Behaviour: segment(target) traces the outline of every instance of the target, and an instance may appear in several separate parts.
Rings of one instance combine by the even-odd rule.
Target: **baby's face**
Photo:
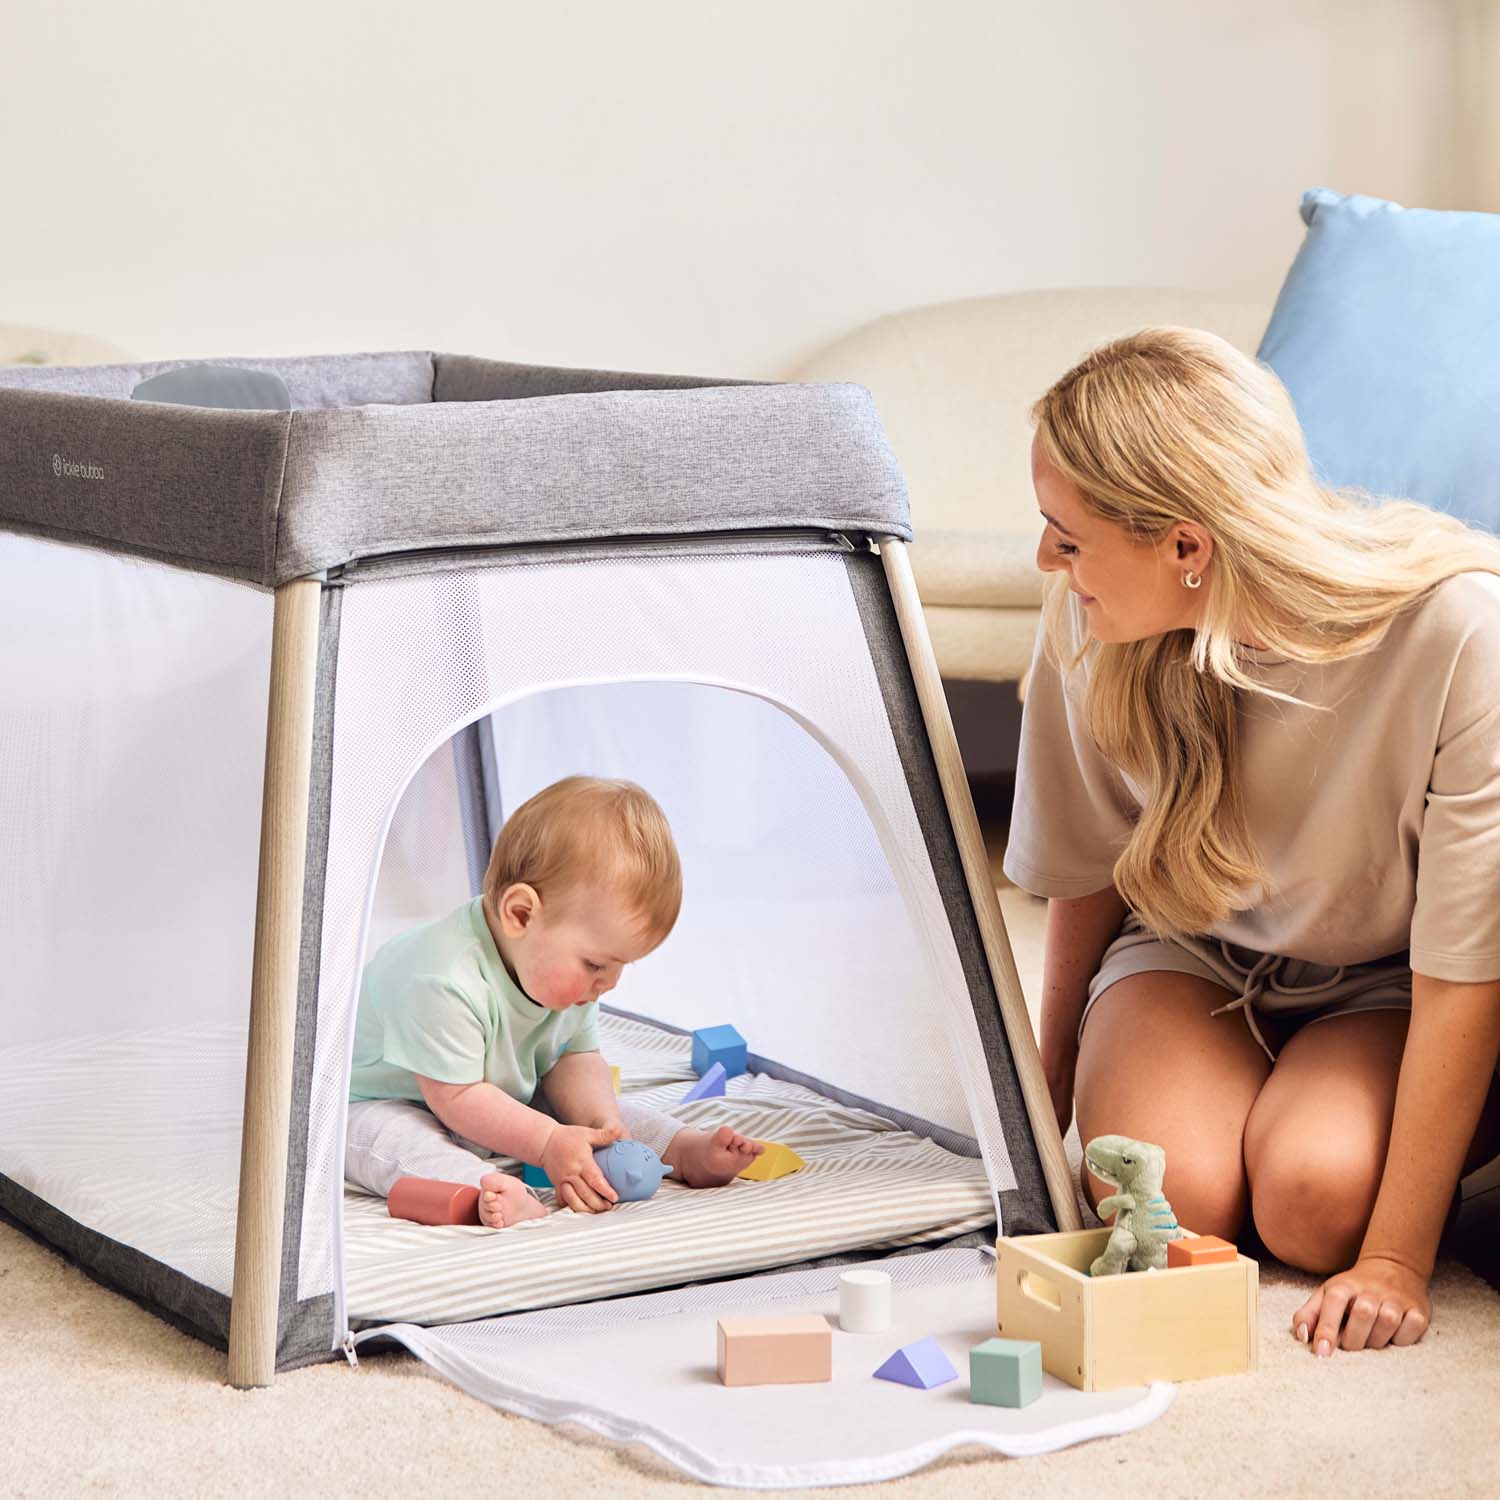
[[[616,986],[626,965],[648,955],[660,940],[647,934],[640,916],[607,892],[585,887],[559,894],[537,907],[518,939],[509,945],[520,986],[534,1001],[550,1009],[562,1010],[598,999]]]

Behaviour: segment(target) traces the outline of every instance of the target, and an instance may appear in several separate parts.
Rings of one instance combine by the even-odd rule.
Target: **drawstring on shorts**
[[[1237,959],[1230,944],[1221,940],[1219,944],[1224,960],[1244,981],[1240,995],[1209,1013],[1214,1017],[1236,1011],[1242,1012],[1253,1038],[1274,1064],[1276,1056],[1266,1041],[1256,1021],[1254,1004],[1269,989],[1278,994],[1308,996],[1332,989],[1342,981],[1346,968],[1340,965],[1329,978],[1310,985],[1287,985],[1280,982],[1279,971],[1284,964],[1297,961],[1273,954],[1260,954],[1248,968]]]

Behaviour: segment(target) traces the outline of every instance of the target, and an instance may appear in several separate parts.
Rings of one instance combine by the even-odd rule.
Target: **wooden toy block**
[[[839,1280],[840,1310],[840,1326],[844,1331],[854,1333],[876,1333],[888,1330],[891,1323],[892,1290],[890,1276],[882,1272],[865,1269],[853,1269],[841,1273]]]
[[[528,1163],[523,1163],[522,1170],[522,1178],[525,1185],[538,1189],[551,1189],[553,1185],[547,1173],[538,1166]]]
[[[686,1103],[712,1097],[723,1097],[726,1092],[726,1072],[724,1066],[716,1061],[682,1097],[681,1102]]]
[[[739,1317],[719,1319],[717,1325],[717,1368],[720,1381],[726,1385],[745,1385],[826,1382],[832,1379],[832,1351],[831,1328],[824,1316],[798,1315],[773,1317]]]
[[[737,1175],[741,1178],[752,1181],[767,1182],[802,1170],[806,1165],[805,1161],[791,1148],[779,1143],[765,1142],[765,1151]]]
[[[934,1338],[929,1337],[900,1348],[873,1373],[875,1377],[922,1389],[930,1389],[957,1379],[957,1372]]]
[[[1168,1242],[1167,1251],[1168,1268],[1186,1267],[1222,1263],[1233,1263],[1237,1257],[1237,1251],[1234,1245],[1216,1236],[1202,1236],[1185,1238]]]
[[[1025,1407],[1040,1398],[1043,1384],[1042,1351],[1038,1342],[992,1338],[970,1350],[970,1402],[1017,1408]]]
[[[692,1067],[701,1078],[716,1061],[723,1065],[727,1077],[733,1077],[746,1072],[748,1064],[748,1047],[746,1041],[734,1026],[725,1024],[696,1030],[692,1033]]]
[[[409,1176],[398,1179],[392,1186],[387,1199],[388,1215],[427,1225],[476,1225],[480,1222],[478,1211],[479,1188],[456,1183]]]
[[[621,1070],[619,1066],[615,1065],[609,1065],[613,1089],[617,1097],[621,1092]]]
[[[1104,1250],[1109,1228],[998,1239],[997,1244],[997,1332],[1006,1339],[1039,1341],[1044,1370],[1082,1390],[1106,1390],[1159,1380],[1181,1381],[1254,1370],[1258,1365],[1258,1265],[1239,1253],[1233,1261],[1091,1278],[1087,1269]]]

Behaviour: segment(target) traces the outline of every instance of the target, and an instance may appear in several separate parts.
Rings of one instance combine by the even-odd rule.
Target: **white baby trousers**
[[[346,1141],[345,1179],[353,1186],[385,1198],[399,1177],[415,1176],[479,1187],[481,1177],[497,1169],[485,1148],[453,1134],[422,1104],[394,1099],[350,1103]],[[682,1125],[680,1121],[643,1104],[622,1098],[617,1103],[628,1136],[652,1148],[660,1157]]]

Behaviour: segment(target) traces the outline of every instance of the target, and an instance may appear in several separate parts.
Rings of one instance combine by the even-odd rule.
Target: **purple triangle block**
[[[685,1103],[712,1097],[723,1097],[726,1093],[726,1070],[722,1064],[716,1062],[709,1069],[682,1097],[681,1102]]]
[[[875,1377],[908,1385],[920,1389],[929,1389],[956,1379],[957,1372],[934,1338],[929,1337],[901,1348],[874,1372]]]

